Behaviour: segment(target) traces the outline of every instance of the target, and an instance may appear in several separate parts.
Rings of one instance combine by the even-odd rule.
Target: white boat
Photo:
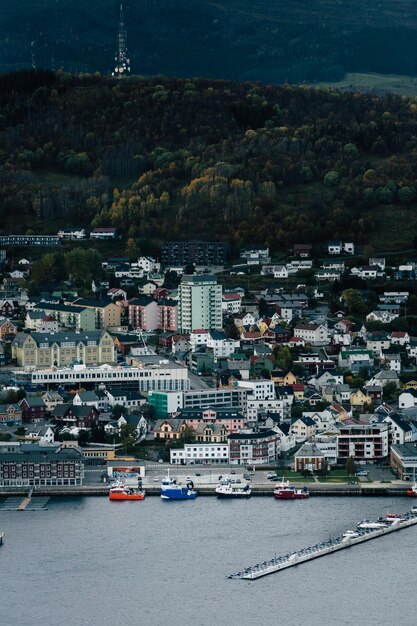
[[[346,539],[358,537],[361,536],[359,535],[361,534],[356,531],[350,530],[348,530],[342,534],[343,538]]]
[[[413,506],[411,509],[411,513],[417,514],[417,506]]]
[[[249,498],[251,495],[251,488],[249,484],[246,484],[243,488],[239,485],[234,484],[229,480],[227,481],[223,481],[216,487],[215,491],[216,495],[220,498]]]
[[[382,529],[387,527],[388,523],[385,521],[379,521],[363,520],[358,524],[358,528],[361,529]]]

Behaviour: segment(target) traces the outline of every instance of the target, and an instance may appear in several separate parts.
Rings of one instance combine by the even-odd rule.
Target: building
[[[86,233],[84,228],[74,227],[68,228],[63,228],[58,231],[58,237],[63,240],[77,240],[86,238]]]
[[[96,228],[92,230],[90,234],[90,238],[96,239],[107,240],[112,240],[116,239],[116,236],[117,232],[116,228],[104,228],[100,227],[102,228]]]
[[[80,450],[75,448],[61,448],[60,444],[50,445],[41,445],[37,443],[21,443],[18,448],[14,444],[14,451],[9,452],[7,446],[0,448],[0,487],[12,487],[73,486],[82,485],[84,477],[84,461]]]
[[[294,468],[296,472],[310,471],[315,472],[323,470],[327,468],[327,463],[324,452],[321,450],[315,442],[306,442],[301,447],[294,455]]]
[[[120,327],[121,323],[121,314],[122,310],[120,306],[114,303],[111,298],[100,300],[93,300],[78,298],[72,302],[65,302],[66,306],[68,304],[74,307],[78,307],[84,309],[89,309],[95,312],[95,327],[97,330]]]
[[[22,410],[19,404],[11,404],[0,404],[0,424],[9,425],[19,425],[22,421]]]
[[[406,443],[402,444],[395,444],[390,447],[390,463],[391,467],[397,474],[401,480],[416,480],[417,468],[417,443]]]
[[[225,427],[228,433],[236,432],[243,428],[247,428],[247,418],[237,410],[233,408],[218,408],[208,407],[203,409],[183,409],[176,414],[176,418],[185,422],[187,426],[194,429],[198,428],[200,424],[218,424]]]
[[[158,328],[164,331],[176,331],[178,327],[178,303],[176,300],[165,298],[160,298],[158,301],[158,313],[159,317],[158,322]]]
[[[0,316],[0,341],[4,341],[11,338],[17,334],[17,327],[8,319]]]
[[[41,247],[58,246],[62,243],[58,236],[48,235],[0,235],[0,245],[9,246],[37,246]]]
[[[13,372],[15,382],[27,381],[39,385],[58,385],[63,386],[84,385],[93,386],[100,383],[108,383],[113,386],[120,385],[127,389],[140,392],[159,391],[187,391],[190,385],[187,368],[163,359],[159,361],[148,357],[143,357],[142,364],[136,367],[128,366],[123,366],[114,367],[107,365],[96,367],[87,367],[82,365],[71,367],[65,367],[42,369],[26,373],[18,371]]]
[[[313,345],[321,345],[329,343],[329,334],[327,328],[321,324],[304,324],[300,323],[295,326],[294,331],[294,337],[298,337],[302,339],[307,343],[311,343]]]
[[[183,392],[166,392],[150,391],[148,397],[148,402],[149,406],[153,407],[154,413],[154,417],[157,419],[166,419],[179,411],[183,406]]]
[[[170,450],[170,463],[175,464],[187,465],[202,464],[225,464],[229,463],[229,443],[198,443],[196,442],[191,444],[185,444],[183,449],[178,448]]]
[[[149,331],[153,331],[159,328],[159,314],[158,303],[153,298],[145,296],[128,301],[128,313],[129,325],[131,328]]]
[[[222,326],[222,286],[217,284],[217,277],[212,275],[205,275],[183,275],[178,290],[178,298],[179,302],[178,311],[178,326],[181,332],[186,333],[190,333],[193,329],[202,328],[213,330],[221,330]]]
[[[99,412],[95,406],[82,405],[78,406],[71,404],[58,404],[51,413],[51,418],[58,424],[63,427],[89,429],[98,424],[99,418]]]
[[[356,422],[352,420],[346,420],[338,424],[340,433],[337,435],[338,453],[338,458],[340,462],[345,462],[350,456],[356,460],[372,462],[386,458],[388,454],[389,446],[389,424],[385,423],[375,424],[367,424]]]
[[[174,241],[164,243],[161,249],[161,261],[164,266],[178,266],[182,267],[191,263],[197,266],[222,266],[228,261],[230,247],[228,243],[215,241],[208,242],[200,241],[184,241],[182,242]]]
[[[280,449],[280,438],[278,433],[273,430],[269,430],[261,432],[242,432],[230,434],[228,438],[230,447],[230,464],[254,465],[271,464],[275,463],[279,455]]]
[[[61,327],[79,332],[92,331],[96,329],[96,317],[95,313],[92,309],[69,305],[70,304],[50,304],[42,303],[34,306],[33,313],[38,312],[43,314],[42,323],[46,316],[53,317]],[[27,316],[31,316],[32,312],[28,311]]]
[[[46,407],[42,397],[34,396],[27,396],[19,402],[20,407],[22,411],[22,419],[24,422],[28,422],[41,420],[45,419]]]
[[[52,333],[48,334],[36,333],[29,334],[25,333],[18,333],[12,343],[12,357],[16,360],[18,367],[37,367],[42,368],[53,367],[63,367],[77,363],[89,366],[115,363],[115,353],[113,341],[110,335],[104,331],[92,331],[87,333],[67,332]]]

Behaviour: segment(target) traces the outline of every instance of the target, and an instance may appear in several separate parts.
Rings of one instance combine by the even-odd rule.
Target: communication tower
[[[115,56],[115,61],[116,65],[112,74],[113,77],[121,78],[124,77],[130,73],[130,60],[127,55],[127,46],[126,48],[127,33],[124,22],[123,5],[121,2],[120,7],[120,13],[119,26],[117,36],[117,50]]]

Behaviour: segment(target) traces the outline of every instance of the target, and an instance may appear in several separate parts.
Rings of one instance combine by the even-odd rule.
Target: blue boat
[[[187,482],[187,485],[185,486],[178,485],[175,479],[171,479],[169,475],[169,469],[167,475],[162,481],[161,486],[161,498],[165,500],[186,500],[190,499],[192,500],[197,497],[197,493],[194,489],[194,485],[191,481]]]

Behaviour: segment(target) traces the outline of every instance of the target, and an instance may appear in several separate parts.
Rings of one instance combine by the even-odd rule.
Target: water
[[[270,498],[227,501],[200,497],[195,501],[163,502],[157,497],[148,497],[144,502],[110,502],[105,498],[82,498],[50,499],[47,512],[0,512],[0,531],[6,531],[5,543],[0,549],[0,626],[212,626],[260,626],[272,624],[321,626],[344,624],[372,625],[413,624],[417,622],[415,598],[417,528],[411,528],[255,581],[225,580],[226,575],[252,564],[329,538],[354,527],[363,518],[376,518],[387,512],[405,512],[412,504],[405,498],[311,498],[307,501],[280,502]]]

